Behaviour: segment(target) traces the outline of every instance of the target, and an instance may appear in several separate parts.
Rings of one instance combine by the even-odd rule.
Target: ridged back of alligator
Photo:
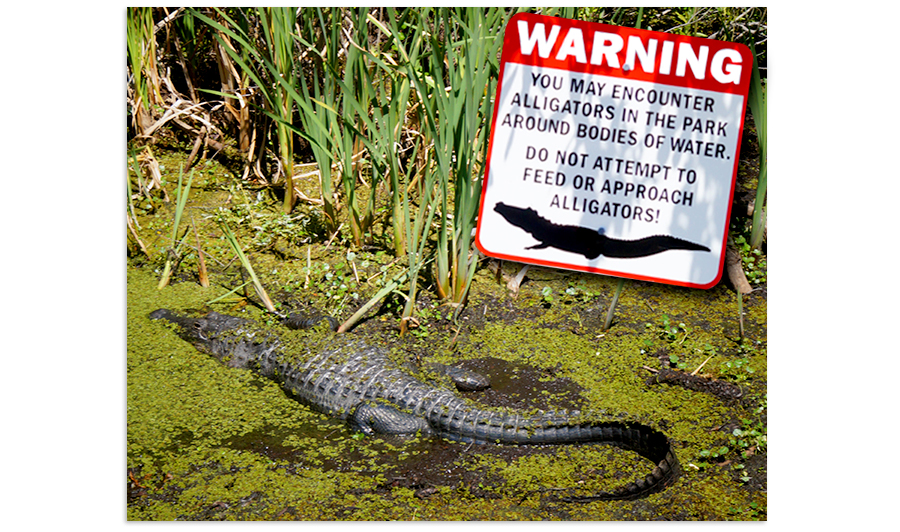
[[[345,419],[358,403],[379,399],[386,399],[401,405],[411,390],[418,390],[424,385],[412,377],[396,368],[379,350],[361,345],[356,345],[327,351],[311,357],[299,367],[286,370],[283,379],[283,387],[298,399],[326,413]]]

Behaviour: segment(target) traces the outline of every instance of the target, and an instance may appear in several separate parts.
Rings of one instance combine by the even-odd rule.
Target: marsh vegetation
[[[282,519],[766,519],[767,301],[765,223],[766,10],[745,8],[545,9],[542,13],[753,44],[759,66],[745,124],[729,235],[747,287],[728,279],[704,291],[493,261],[479,255],[472,243],[505,23],[516,8],[300,8],[204,9],[128,8],[128,271],[127,453],[128,517],[133,520]],[[239,313],[273,325],[290,312],[320,312],[337,319],[343,333],[386,345],[400,363],[449,362],[492,374],[493,390],[470,398],[488,405],[521,408],[579,408],[620,414],[663,430],[672,439],[685,472],[673,487],[642,500],[571,504],[549,499],[556,489],[600,490],[646,472],[635,454],[605,447],[560,449],[475,448],[443,441],[364,438],[288,399],[274,384],[219,365],[146,316],[160,307]],[[666,369],[740,391],[729,397],[658,378]]]

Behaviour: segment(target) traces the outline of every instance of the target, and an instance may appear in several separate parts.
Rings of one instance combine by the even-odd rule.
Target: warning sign
[[[721,273],[752,61],[750,49],[740,44],[529,14],[515,15],[506,30],[475,244],[486,255],[509,260],[699,288],[713,287]]]

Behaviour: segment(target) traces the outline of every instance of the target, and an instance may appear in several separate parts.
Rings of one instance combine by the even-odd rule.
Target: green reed
[[[216,30],[216,38],[219,45],[252,81],[261,93],[266,104],[265,114],[274,120],[278,142],[277,151],[285,180],[285,189],[283,210],[289,213],[293,205],[293,136],[292,127],[295,96],[279,81],[292,78],[295,70],[295,51],[292,33],[295,19],[295,8],[259,8],[255,11],[262,39],[253,39],[249,33],[248,15],[239,10],[234,18],[221,9],[213,8],[224,24],[207,16],[196,10],[191,10],[191,14]],[[209,90],[205,91],[233,99],[234,95]],[[223,35],[238,45],[238,50]]]
[[[182,188],[183,168],[181,166],[179,174],[177,187],[176,204],[173,226],[172,237],[172,245],[167,251],[167,256],[163,271],[157,288],[161,289],[168,285],[172,271],[173,265],[178,259],[180,248],[189,231],[186,231],[181,239],[178,238],[180,223],[189,194],[193,178],[194,172],[192,169],[184,189]]]
[[[411,155],[404,157],[400,152],[400,146],[409,135],[407,128],[407,114],[411,100],[415,99],[407,70],[398,66],[397,62],[376,51],[360,48],[376,70],[369,79],[374,83],[376,100],[372,108],[372,120],[360,115],[368,134],[363,139],[370,153],[374,175],[388,176],[391,193],[391,208],[394,250],[398,257],[407,255],[407,267],[402,276],[395,279],[391,289],[379,291],[367,305],[373,304],[398,288],[400,282],[408,281],[409,285],[401,318],[401,334],[405,333],[415,310],[419,272],[428,262],[426,249],[429,234],[436,211],[436,173],[424,170],[430,167],[427,147],[423,147],[422,135],[411,134],[415,138]],[[417,63],[425,41],[424,33],[416,32],[405,42],[394,37],[398,34],[373,17],[368,16],[369,22],[386,36],[393,40],[393,47],[409,65]],[[421,106],[416,105],[415,121],[420,123],[423,115]],[[406,19],[411,10],[405,10],[394,21]],[[418,153],[423,154],[424,166],[417,166]],[[417,191],[415,199],[410,198]]]
[[[218,222],[228,243],[239,260],[240,264],[250,277],[250,282],[253,286],[257,295],[265,307],[269,312],[276,313],[275,307],[254,270],[249,260],[244,253],[235,236],[225,221],[220,219]],[[242,286],[248,284],[246,281]]]
[[[137,134],[141,135],[151,124],[150,106],[162,102],[159,87],[159,80],[157,72],[157,58],[156,43],[154,33],[153,8],[147,7],[128,7],[126,13],[126,46],[128,62],[131,68],[133,93],[131,101],[133,125]]]
[[[505,24],[518,9],[461,7],[423,8],[309,8],[192,9],[185,13],[214,30],[215,41],[259,96],[247,99],[262,103],[251,112],[270,120],[276,129],[277,146],[271,146],[286,177],[284,210],[289,210],[293,201],[293,135],[305,139],[318,166],[322,207],[329,235],[345,223],[355,247],[368,243],[378,212],[390,219],[391,245],[397,257],[407,256],[407,270],[373,298],[371,305],[409,281],[404,318],[412,317],[419,275],[426,264],[432,267],[437,294],[455,306],[464,301],[479,258],[473,246],[473,234],[480,197],[499,67],[498,62]],[[621,9],[614,12],[612,22],[658,26],[672,18],[676,32],[705,32],[718,10]],[[765,98],[751,89],[750,105],[759,132],[762,155],[757,216],[765,217]],[[731,39],[744,35],[741,24],[757,12],[727,12]],[[543,13],[573,18],[578,12],[576,8],[544,9]],[[233,99],[237,96],[228,88],[228,92],[204,91]],[[760,85],[757,69],[753,82]]]
[[[758,182],[753,214],[750,243],[752,247],[759,249],[765,232],[766,222],[767,176],[767,113],[766,109],[767,93],[767,87],[763,86],[759,70],[754,44],[751,39],[749,44],[754,58],[750,89],[748,96],[748,103],[756,128],[760,154]]]
[[[437,173],[436,180],[439,185],[440,216],[435,255],[435,275],[438,295],[457,305],[464,300],[477,264],[477,255],[472,248],[472,236],[481,190],[483,164],[487,150],[487,141],[492,111],[491,99],[497,84],[498,55],[506,22],[513,12],[498,8],[438,8],[420,8],[413,11],[415,35],[424,39],[427,49],[422,60],[414,62],[404,55],[400,38],[395,41],[402,55],[400,63],[418,94],[417,100],[422,109],[424,126],[422,132],[433,147],[435,166],[424,169],[426,173]],[[391,31],[396,37],[400,32],[391,9]]]
[[[375,102],[372,56],[367,50],[369,30],[367,8],[346,9],[332,8],[327,11],[321,8],[311,8],[302,14],[306,30],[296,37],[299,44],[309,52],[313,61],[313,79],[298,84],[297,89],[308,92],[311,80],[313,92],[311,99],[315,106],[301,108],[301,116],[308,131],[319,126],[308,120],[310,115],[321,116],[326,127],[314,133],[320,137],[331,139],[331,154],[320,153],[316,158],[322,172],[323,195],[332,194],[333,181],[339,182],[344,196],[352,239],[356,246],[364,244],[374,220],[376,195],[380,177],[378,173],[371,174],[366,196],[360,201],[361,165],[357,160],[361,155],[361,148],[365,144],[374,165],[376,154],[372,153],[371,130],[373,126],[369,116]],[[343,32],[344,10],[351,22],[352,32]],[[322,165],[335,163],[339,179],[334,179],[331,168],[325,169]],[[319,36],[319,43],[314,42],[313,35]],[[337,214],[326,214],[334,220]]]
[[[609,329],[612,323],[616,306],[622,291],[623,291],[625,279],[623,278],[619,278],[616,289],[607,312],[605,321],[603,327],[604,332]]]

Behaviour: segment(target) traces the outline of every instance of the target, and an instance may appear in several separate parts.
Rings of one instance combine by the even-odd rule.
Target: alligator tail
[[[569,496],[559,498],[566,502],[588,502],[598,500],[630,500],[644,497],[672,485],[680,474],[680,465],[666,436],[661,433],[643,425],[627,425],[615,423],[605,423],[591,428],[597,438],[590,440],[618,446],[636,452],[654,463],[654,469],[643,478],[619,487],[611,491],[589,496]]]
[[[596,500],[627,500],[640,498],[659,491],[675,482],[680,473],[680,465],[668,439],[664,434],[644,425],[613,422],[577,422],[563,414],[545,414],[525,417],[489,411],[469,411],[460,416],[454,415],[428,416],[432,425],[439,427],[438,432],[451,439],[483,443],[518,444],[608,444],[638,453],[655,464],[653,470],[643,478],[610,491],[588,496],[559,497],[564,502],[588,502]]]

